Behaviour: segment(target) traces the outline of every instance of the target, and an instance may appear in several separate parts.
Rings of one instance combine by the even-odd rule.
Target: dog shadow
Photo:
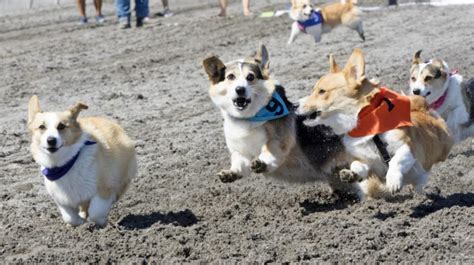
[[[326,198],[326,201],[315,200],[311,199],[306,199],[302,202],[299,203],[302,209],[302,213],[304,216],[320,212],[327,212],[331,211],[344,209],[358,202],[357,196],[348,194],[342,194],[334,193],[330,199]]]
[[[191,226],[197,223],[198,219],[193,212],[186,208],[185,210],[177,212],[169,212],[164,214],[159,212],[155,212],[147,214],[130,214],[125,217],[120,221],[119,221],[118,225],[123,227],[128,230],[141,229],[145,229],[150,227],[156,223],[167,224],[171,224],[177,226],[186,227]]]
[[[474,206],[474,193],[470,192],[468,193],[458,193],[452,194],[446,197],[441,196],[438,194],[429,194],[425,195],[432,201],[430,203],[424,204],[419,205],[413,208],[413,212],[410,215],[410,217],[415,218],[423,218],[442,209],[449,208],[456,206],[465,207],[470,207]]]

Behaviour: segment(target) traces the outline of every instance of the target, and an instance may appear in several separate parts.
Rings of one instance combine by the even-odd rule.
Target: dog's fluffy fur
[[[343,142],[348,152],[352,155],[354,160],[350,166],[350,170],[357,173],[362,179],[372,174],[386,181],[386,190],[393,193],[401,189],[404,184],[413,184],[420,193],[428,179],[430,169],[435,163],[446,159],[452,145],[452,141],[445,123],[436,113],[430,112],[424,99],[418,96],[410,97],[411,105],[411,120],[414,126],[390,130],[378,136],[388,145],[387,149],[391,154],[392,158],[387,168],[372,140],[373,136],[357,137],[351,137],[347,134],[356,127],[358,120],[358,114],[362,108],[368,105],[373,95],[379,91],[378,85],[365,78],[365,61],[361,50],[355,49],[344,69],[340,70],[332,56],[330,56],[330,73],[322,77],[316,84],[311,95],[301,100],[298,113],[305,114],[317,113],[317,117],[306,121],[306,125],[313,126],[322,124],[332,127],[336,134],[343,135]],[[376,193],[379,191],[368,191],[368,193]],[[370,189],[379,189],[376,185]],[[370,187],[365,185],[363,180],[361,186]]]
[[[468,137],[474,135],[474,127],[471,111],[473,98],[468,93],[468,89],[462,85],[462,76],[458,74],[451,74],[448,65],[445,61],[438,59],[434,59],[424,62],[421,60],[421,50],[416,52],[413,58],[410,74],[410,87],[409,91],[411,95],[418,95],[423,96],[430,105],[433,104],[442,97],[446,95],[444,102],[439,107],[435,109],[445,120],[453,137],[455,144]]]
[[[65,222],[73,226],[79,225],[88,220],[100,226],[105,226],[107,222],[107,216],[112,205],[125,192],[130,181],[136,174],[137,170],[135,150],[134,144],[126,134],[124,130],[116,124],[106,119],[94,117],[78,118],[80,111],[88,108],[84,103],[78,103],[67,111],[59,112],[41,112],[38,97],[33,95],[29,103],[28,127],[32,135],[31,152],[34,159],[41,167],[51,168],[63,166],[80,152],[75,164],[64,176],[57,180],[51,181],[44,177],[46,189],[57,205]],[[95,145],[85,145],[85,141],[95,141]]]
[[[209,93],[212,100],[219,109],[224,119],[224,132],[227,146],[231,154],[231,170],[223,170],[218,175],[222,181],[229,182],[250,174],[251,171],[291,182],[322,180],[328,181],[335,190],[346,192],[354,191],[352,184],[342,183],[337,176],[332,176],[332,171],[339,165],[348,165],[340,138],[332,133],[328,127],[320,126],[313,128],[306,127],[302,123],[305,117],[297,117],[294,113],[294,106],[285,98],[283,87],[277,85],[269,73],[269,60],[266,48],[262,46],[256,56],[234,61],[224,64],[219,58],[212,56],[204,60],[203,65],[211,83]],[[289,115],[279,119],[262,122],[249,121],[260,109],[268,104],[272,94],[275,90],[279,91],[290,111]],[[240,88],[240,95],[235,91]]]
[[[343,25],[358,32],[361,39],[365,41],[364,29],[363,31],[361,12],[356,6],[354,6],[352,0],[324,5],[320,9],[323,20],[322,27],[311,27],[306,30],[306,33],[312,35],[315,41],[316,42],[320,42],[322,34],[327,33],[339,25]],[[291,0],[291,9],[289,15],[294,21],[292,25],[290,37],[288,41],[288,45],[294,42],[297,36],[303,33],[298,26],[298,21],[304,21],[308,19],[312,11],[317,10],[311,3],[311,0]]]

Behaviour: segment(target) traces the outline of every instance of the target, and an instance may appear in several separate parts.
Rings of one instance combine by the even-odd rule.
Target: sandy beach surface
[[[421,6],[385,9],[363,13],[367,40],[362,43],[355,32],[342,27],[324,36],[321,43],[315,45],[309,36],[300,36],[292,46],[286,47],[292,21],[286,16],[265,19],[241,17],[241,3],[233,2],[227,19],[217,18],[218,4],[175,4],[172,18],[153,18],[144,28],[120,30],[116,24],[112,4],[106,4],[104,9],[107,19],[106,25],[79,27],[75,7],[65,7],[0,17],[0,259],[1,263],[94,262],[227,262],[385,262],[474,262],[474,139],[470,138],[453,148],[448,160],[435,166],[424,195],[414,195],[407,187],[394,199],[354,203],[340,200],[329,192],[328,186],[322,183],[288,184],[255,175],[227,184],[220,182],[215,173],[230,166],[230,159],[225,143],[220,112],[213,106],[207,93],[209,82],[200,64],[208,54],[215,54],[228,61],[252,54],[260,43],[264,43],[270,52],[271,72],[285,87],[292,102],[309,94],[316,80],[328,70],[327,56],[332,52],[342,64],[356,46],[366,52],[367,76],[377,78],[392,89],[401,90],[407,87],[412,54],[421,48],[426,58],[441,57],[467,78],[474,77],[474,6],[431,7]],[[47,193],[40,173],[29,152],[29,136],[26,125],[28,99],[35,94],[39,95],[44,110],[64,110],[78,101],[86,102],[91,107],[80,115],[101,115],[119,122],[136,142],[140,171],[124,197],[112,208],[107,228],[97,229],[90,223],[73,229],[64,224],[54,203]],[[255,11],[285,9],[286,1],[260,2],[253,5]],[[152,14],[162,8],[153,2]]]

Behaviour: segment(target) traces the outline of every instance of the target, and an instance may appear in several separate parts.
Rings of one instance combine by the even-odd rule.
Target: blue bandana
[[[65,164],[63,166],[51,168],[43,168],[41,171],[42,173],[48,180],[53,181],[57,180],[64,176],[72,168],[76,161],[79,156],[81,150],[79,150],[79,152],[70,160]],[[89,141],[85,141],[84,145],[93,145],[97,143],[95,142]]]
[[[266,106],[259,110],[255,116],[248,119],[251,121],[259,122],[263,121],[267,121],[281,118],[288,115],[289,111],[285,103],[279,94],[275,91],[272,95],[272,97]]]
[[[317,25],[323,23],[323,19],[320,10],[316,11],[313,10],[310,15],[308,19],[304,21],[296,21],[298,22],[298,26],[301,31],[306,32],[306,28],[309,27]]]

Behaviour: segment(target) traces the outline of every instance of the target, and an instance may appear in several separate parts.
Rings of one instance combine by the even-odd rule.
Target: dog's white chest
[[[97,179],[96,160],[95,153],[98,147],[94,146],[86,146],[81,151],[80,155],[71,169],[64,176],[57,180],[51,181],[44,177],[46,189],[57,204],[70,207],[77,208],[79,204],[89,200],[96,194],[97,188]]]
[[[250,122],[246,121],[230,120],[224,120],[224,129],[226,141],[228,147],[231,152],[238,152],[243,155],[249,158],[253,158],[259,155],[261,151],[262,146],[266,143],[267,139],[265,130],[261,123]]]

